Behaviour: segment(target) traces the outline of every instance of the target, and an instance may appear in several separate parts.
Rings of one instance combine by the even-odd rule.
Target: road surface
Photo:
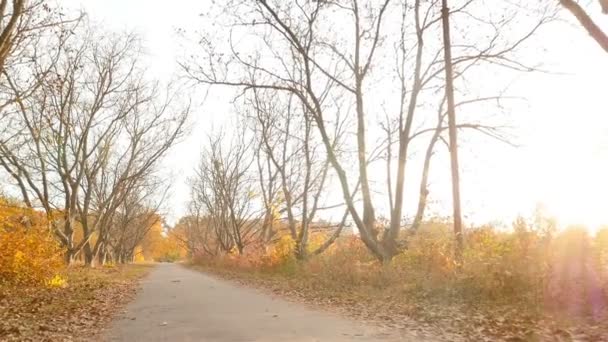
[[[400,341],[417,340],[392,332],[388,332],[327,313],[312,310],[304,306],[276,298],[256,290],[242,287],[175,264],[159,264],[142,282],[143,288],[135,299],[113,323],[103,338],[107,341],[259,341]]]

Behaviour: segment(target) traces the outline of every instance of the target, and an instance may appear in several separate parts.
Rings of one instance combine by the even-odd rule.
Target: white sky
[[[578,26],[561,23],[541,31],[543,46],[529,54],[543,58],[546,70],[559,71],[560,75],[539,74],[527,75],[516,84],[519,95],[527,96],[528,102],[523,111],[517,114],[518,126],[515,132],[520,148],[501,146],[486,149],[475,146],[464,146],[462,171],[464,211],[470,221],[510,220],[514,215],[531,213],[537,203],[542,202],[563,224],[582,223],[593,226],[608,222],[608,118],[605,101],[608,95],[605,82],[608,78],[608,57]],[[174,33],[176,28],[194,29],[206,19],[200,16],[212,0],[59,0],[65,7],[85,9],[93,20],[112,30],[134,30],[143,36],[150,60],[150,73],[157,77],[167,79],[177,70],[176,59],[189,53],[182,51]],[[231,113],[230,97],[213,91],[202,104],[204,94],[199,94],[193,102],[200,105],[193,114],[193,134],[174,149],[166,164],[173,175],[173,197],[170,203],[172,221],[184,213],[189,191],[185,181],[195,165],[206,133]],[[442,184],[431,189],[438,192],[436,198],[449,199],[449,187]],[[608,16],[596,16],[597,21],[608,28]],[[437,207],[448,208],[449,203]],[[594,13],[601,13],[596,7]]]

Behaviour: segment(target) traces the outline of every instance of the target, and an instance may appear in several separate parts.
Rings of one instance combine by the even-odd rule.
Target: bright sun
[[[604,172],[606,161],[591,158],[580,158],[586,160],[577,160],[569,163],[556,171],[553,176],[545,180],[546,187],[542,198],[548,212],[556,217],[561,227],[572,225],[585,225],[590,232],[594,232],[602,226],[608,224],[608,204],[606,200],[608,185],[608,178]]]

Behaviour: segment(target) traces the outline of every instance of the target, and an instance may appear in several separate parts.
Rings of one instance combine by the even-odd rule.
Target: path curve
[[[142,289],[136,298],[112,324],[104,339],[110,341],[252,341],[412,341],[416,339],[349,320],[329,313],[312,310],[302,305],[285,301],[253,289],[242,287],[184,267],[176,264],[159,264],[142,282]]]

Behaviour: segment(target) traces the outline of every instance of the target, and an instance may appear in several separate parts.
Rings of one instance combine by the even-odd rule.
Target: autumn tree
[[[330,164],[323,150],[321,139],[313,128],[314,123],[311,117],[295,98],[289,94],[285,96],[266,90],[254,89],[245,105],[249,110],[247,116],[252,122],[253,135],[260,141],[261,146],[258,152],[266,158],[268,165],[258,167],[259,177],[263,179],[263,171],[267,171],[267,183],[260,182],[262,189],[268,191],[264,200],[268,215],[286,219],[289,234],[295,243],[295,256],[299,259],[306,259],[309,254],[321,254],[338,237],[346,222],[348,211],[344,214],[342,220],[336,224],[334,233],[317,249],[309,251],[308,244],[311,227],[317,221],[319,213],[325,210],[335,208],[343,204],[327,205],[323,202],[327,193],[325,188],[330,177]],[[332,145],[335,149],[341,142],[343,133],[339,131],[341,126],[337,124]],[[278,179],[279,201],[268,201],[266,198],[276,198],[270,191],[274,186],[273,177]],[[339,112],[336,120],[341,120]],[[270,209],[266,203],[270,202]],[[272,175],[273,170],[277,175]]]
[[[181,226],[170,227],[162,223],[164,222],[157,221],[148,231],[145,237],[140,243],[140,247],[141,255],[135,255],[136,260],[141,259],[146,261],[169,262],[174,262],[183,258],[186,256],[186,247],[180,243],[185,238],[181,235],[183,232],[180,227]]]
[[[162,218],[157,214],[145,208],[137,208],[137,215],[128,212],[129,216],[120,214],[117,218],[117,224],[121,229],[107,241],[110,250],[108,255],[112,261],[119,263],[128,263],[134,261],[138,248],[147,241],[149,247],[155,243],[153,239],[155,238],[157,232],[162,232]]]
[[[253,199],[257,196],[256,191],[255,180],[251,174],[253,159],[250,146],[245,143],[245,137],[237,131],[236,137],[226,137],[222,134],[209,137],[209,143],[203,152],[192,183],[193,189],[193,199],[203,210],[215,232],[215,240],[219,249],[224,252],[228,252],[235,248],[241,255],[247,246],[257,239],[257,233],[260,223],[260,210],[255,207]]]
[[[76,254],[84,250],[86,264],[92,264],[107,239],[108,228],[117,209],[134,191],[139,191],[153,176],[156,164],[182,134],[189,106],[180,102],[173,88],[163,89],[159,84],[144,77],[145,70],[141,66],[141,50],[137,36],[117,34],[100,35],[83,20],[67,34],[62,30],[50,36],[56,37],[48,57],[33,58],[30,70],[4,74],[7,85],[6,97],[15,99],[10,105],[10,111],[2,119],[7,125],[0,138],[0,163],[13,179],[28,205],[44,208],[52,229],[66,251],[66,260],[69,264]],[[83,228],[83,238],[79,241],[73,241],[76,226]],[[91,247],[90,238],[97,233],[96,245]],[[48,41],[43,41],[37,48],[47,47]]]
[[[171,234],[178,244],[186,251],[189,256],[199,255],[206,252],[209,255],[213,255],[213,249],[209,248],[210,231],[209,226],[205,224],[205,219],[191,213],[188,214],[188,215],[181,217],[172,229]]]
[[[201,198],[197,198],[195,194],[197,190],[193,187],[187,215],[181,218],[176,225],[182,233],[178,237],[182,239],[181,244],[186,247],[190,254],[194,256],[199,256],[204,255],[213,257],[219,255],[221,245],[219,242],[217,232],[212,225],[214,219],[209,216]]]

